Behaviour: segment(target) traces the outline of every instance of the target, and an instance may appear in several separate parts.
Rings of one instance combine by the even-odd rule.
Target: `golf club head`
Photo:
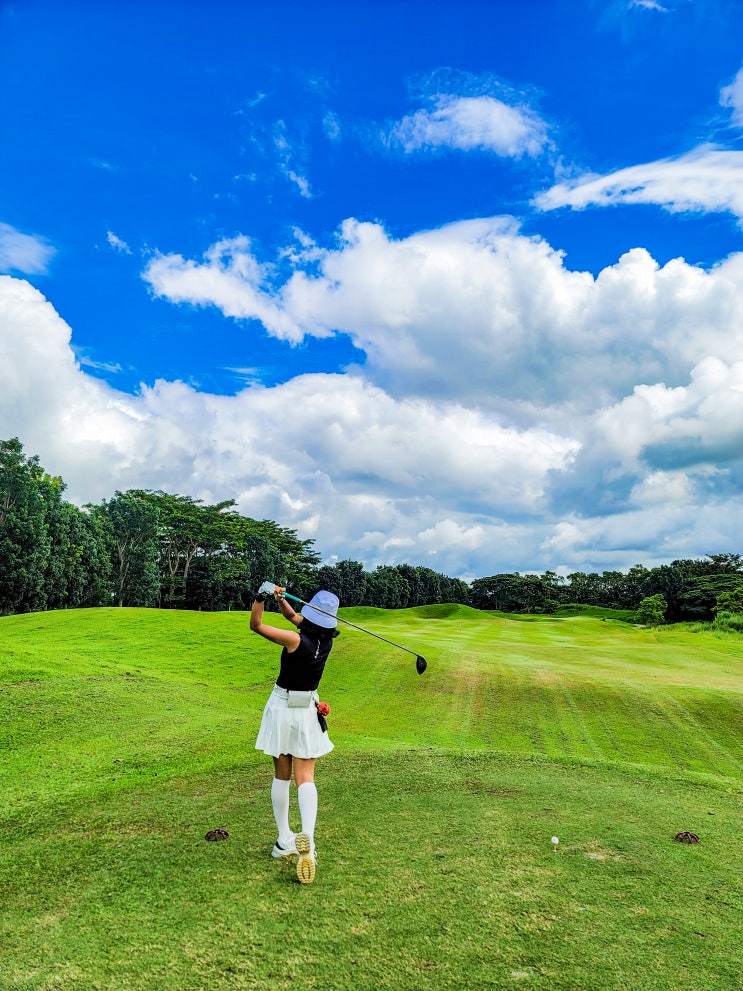
[[[427,667],[427,663],[425,659],[422,655],[416,655],[416,669],[419,675],[423,674]]]

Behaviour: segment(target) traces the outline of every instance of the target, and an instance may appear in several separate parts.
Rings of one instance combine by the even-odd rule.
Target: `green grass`
[[[122,610],[80,610],[0,619],[0,991],[225,991],[292,987],[344,991],[512,988],[557,991],[741,991],[743,666],[740,638],[672,626],[644,631],[607,616],[518,617],[448,606],[399,611],[345,609],[343,616],[426,655],[430,669],[419,678],[411,656],[353,630],[343,629],[322,684],[335,751],[319,763],[318,878],[313,886],[298,886],[290,866],[267,856],[275,836],[269,801],[270,761],[253,749],[260,713],[276,673],[277,649],[249,633],[246,615]],[[217,825],[229,828],[228,842],[206,843],[203,834]],[[700,834],[700,845],[680,845],[671,838],[682,829]]]
[[[635,622],[636,611],[632,609],[617,609],[576,603],[572,603],[557,607],[557,616],[577,616],[579,615],[602,619],[611,619],[631,623]]]

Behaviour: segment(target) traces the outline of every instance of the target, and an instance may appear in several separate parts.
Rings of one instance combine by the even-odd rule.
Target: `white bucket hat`
[[[331,629],[337,626],[336,614],[339,606],[339,598],[331,592],[322,589],[312,597],[311,602],[302,608],[301,613],[303,617],[320,627]],[[325,615],[327,613],[332,615]]]

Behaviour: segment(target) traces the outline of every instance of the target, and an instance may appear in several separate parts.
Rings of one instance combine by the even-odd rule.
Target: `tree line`
[[[743,556],[732,553],[719,553],[696,559],[681,559],[650,569],[638,563],[626,572],[612,570],[596,573],[575,572],[564,577],[548,570],[543,575],[499,574],[471,582],[471,605],[477,608],[498,610],[506,612],[554,613],[571,605],[637,611],[644,601],[658,597],[662,602],[662,617],[666,622],[712,621],[721,606],[735,610],[739,595],[743,590]]]
[[[564,577],[548,571],[543,574],[498,574],[469,583],[411,564],[386,565],[367,572],[361,562],[347,560],[324,566],[312,540],[301,540],[295,531],[270,520],[257,520],[241,515],[232,499],[209,505],[188,496],[135,488],[81,508],[64,500],[64,480],[46,473],[35,456],[27,456],[18,437],[0,442],[0,615],[59,608],[111,605],[218,610],[250,608],[255,590],[266,577],[290,588],[295,595],[308,599],[320,586],[336,593],[345,606],[360,605],[395,608],[448,602],[513,613],[551,613],[572,604],[636,611],[644,600],[660,595],[666,605],[666,620],[712,619],[720,596],[743,594],[743,557],[736,554],[714,554],[650,569],[638,564],[627,572],[575,573]]]
[[[188,496],[135,488],[81,508],[64,500],[65,482],[45,472],[36,456],[27,456],[18,437],[0,442],[0,615],[59,608],[108,605],[219,610],[250,608],[254,591],[266,577],[288,587],[301,598],[308,598],[321,586],[337,593],[345,605],[371,604],[389,608],[448,601],[468,602],[469,585],[426,568],[403,565],[366,572],[360,562],[345,561],[323,566],[312,540],[301,540],[295,531],[268,520],[257,520],[240,514],[233,499],[209,505]]]

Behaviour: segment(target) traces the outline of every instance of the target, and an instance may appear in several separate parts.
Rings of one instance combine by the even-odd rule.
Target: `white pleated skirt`
[[[316,692],[313,703],[307,708],[289,708],[288,703],[288,692],[276,686],[267,701],[255,745],[255,749],[262,750],[265,754],[276,757],[286,754],[305,759],[320,757],[330,752],[334,747],[327,733],[321,730],[314,702],[320,700]]]

